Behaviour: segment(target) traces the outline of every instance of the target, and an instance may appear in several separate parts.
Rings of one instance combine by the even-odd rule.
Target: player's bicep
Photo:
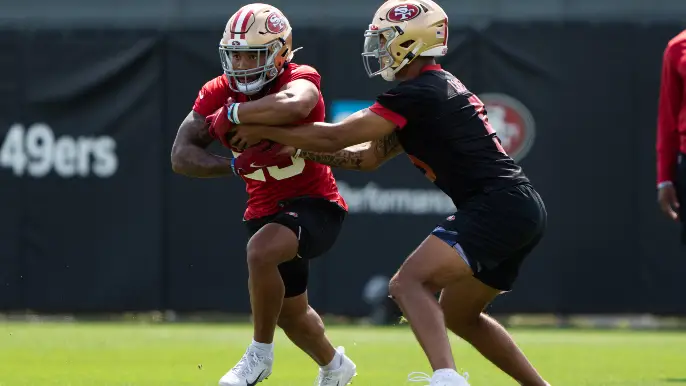
[[[368,108],[354,113],[339,123],[335,125],[337,130],[335,134],[340,140],[345,147],[376,140],[391,134],[395,131],[396,124],[372,112]]]
[[[286,93],[290,98],[301,106],[308,113],[313,110],[319,101],[320,92],[316,84],[309,80],[305,79],[297,79],[284,85],[281,91]]]
[[[375,157],[380,164],[404,152],[402,145],[400,144],[396,131],[373,142],[372,148],[374,152]]]
[[[188,145],[192,145],[205,148],[214,140],[211,136],[204,116],[193,110],[188,115],[181,124],[178,130],[174,143],[174,147]]]
[[[393,109],[386,107],[386,105],[377,102],[369,108],[369,111],[390,122],[394,124],[394,128],[402,129],[406,125],[408,120],[404,114],[399,112],[404,109],[395,108]]]

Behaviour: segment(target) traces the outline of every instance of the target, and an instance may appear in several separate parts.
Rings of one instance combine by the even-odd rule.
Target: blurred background
[[[25,0],[0,2],[0,303],[4,315],[44,314],[92,315],[160,311],[163,318],[178,319],[197,312],[247,316],[249,307],[244,247],[247,237],[241,221],[246,199],[243,182],[237,179],[194,180],[171,173],[170,148],[179,124],[191,108],[201,85],[222,72],[216,48],[227,20],[244,3],[218,0]],[[679,0],[453,0],[440,2],[450,16],[450,54],[440,62],[486,102],[493,125],[508,149],[520,162],[549,207],[549,227],[546,237],[525,265],[514,292],[499,299],[490,310],[495,314],[686,316],[682,282],[686,276],[686,256],[678,241],[678,226],[660,213],[655,202],[655,132],[662,53],[668,41],[686,26],[686,2]],[[354,318],[374,315],[378,324],[396,320],[383,313],[384,282],[443,216],[453,211],[452,204],[401,156],[372,174],[334,170],[352,212],[333,251],[312,263],[310,294],[314,306],[322,313]],[[363,33],[380,1],[352,0],[272,0],[293,23],[297,62],[314,66],[322,75],[328,120],[337,120],[372,103],[376,94],[391,86],[379,78],[367,79],[361,60]]]

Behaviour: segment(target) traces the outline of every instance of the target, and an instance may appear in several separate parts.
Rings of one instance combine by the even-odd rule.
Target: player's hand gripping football
[[[680,205],[676,191],[675,187],[671,184],[660,187],[658,191],[658,203],[662,211],[673,220],[679,220],[679,216],[678,211]]]
[[[287,147],[283,145],[269,141],[263,141],[255,146],[249,148],[243,152],[237,157],[232,160],[232,168],[235,174],[243,176],[254,172],[265,167],[272,166],[288,166],[291,162],[291,157],[294,153],[295,149],[291,147]]]
[[[231,144],[236,148],[241,149],[249,147],[260,142],[264,137],[262,133],[263,126],[255,125],[240,125],[236,127],[236,130],[231,140]]]
[[[227,103],[211,114],[206,117],[206,121],[209,125],[208,131],[213,138],[219,139],[224,146],[231,149],[231,140],[234,133],[234,125],[228,118],[228,112],[229,108],[233,102],[233,98],[228,98]]]

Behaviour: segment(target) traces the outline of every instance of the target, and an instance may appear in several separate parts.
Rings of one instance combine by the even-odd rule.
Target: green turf
[[[41,324],[9,323],[0,325],[0,386],[86,385],[91,386],[137,385],[146,386],[216,385],[219,378],[239,359],[251,337],[249,326],[230,325]],[[554,386],[610,385],[625,386],[667,386],[686,385],[686,333],[523,330],[515,330],[514,335],[527,354]],[[405,381],[410,371],[428,371],[428,365],[408,328],[334,327],[328,333],[336,345],[344,345],[359,368],[354,385],[393,386],[411,384]],[[274,373],[264,386],[311,385],[317,373],[317,367],[279,333],[276,341]],[[495,386],[515,384],[483,359],[470,346],[454,338],[454,352],[458,366],[469,372],[472,386]]]

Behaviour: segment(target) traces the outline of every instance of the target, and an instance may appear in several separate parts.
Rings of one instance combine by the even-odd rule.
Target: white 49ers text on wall
[[[81,136],[76,138],[69,136],[56,137],[51,127],[44,123],[36,123],[27,128],[21,124],[17,123],[11,126],[0,147],[0,168],[10,169],[17,176],[28,176],[38,178],[46,176],[53,171],[62,178],[77,177],[87,177],[91,175],[102,178],[110,177],[116,173],[118,166],[118,159],[116,153],[116,144],[113,138],[108,136],[90,137]]]

